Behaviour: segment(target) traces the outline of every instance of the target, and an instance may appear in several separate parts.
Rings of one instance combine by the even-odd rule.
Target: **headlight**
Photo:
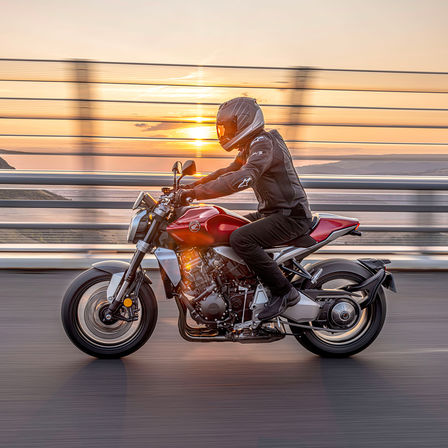
[[[143,239],[148,229],[150,218],[149,214],[147,210],[139,210],[134,216],[131,220],[128,231],[127,239],[129,243],[136,243],[138,240]]]
[[[146,208],[151,211],[152,211],[155,206],[157,203],[153,197],[148,193],[142,191],[137,198],[133,205],[132,209],[134,210],[140,208]]]

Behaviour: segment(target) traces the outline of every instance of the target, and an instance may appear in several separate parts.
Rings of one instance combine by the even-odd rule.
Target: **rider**
[[[283,313],[286,308],[299,302],[299,294],[286,278],[273,259],[263,249],[283,244],[307,234],[311,227],[312,217],[307,198],[294,167],[292,159],[286,144],[277,130],[265,131],[263,114],[255,99],[246,97],[238,97],[224,103],[219,108],[216,121],[217,134],[221,146],[228,152],[238,147],[238,155],[228,167],[220,169],[190,185],[185,186],[177,194],[182,203],[189,197],[200,200],[221,197],[252,187],[259,203],[257,212],[245,216],[252,222],[233,231],[230,238],[230,245],[255,273],[263,283],[270,288],[272,296],[258,317],[261,320],[269,320]]]

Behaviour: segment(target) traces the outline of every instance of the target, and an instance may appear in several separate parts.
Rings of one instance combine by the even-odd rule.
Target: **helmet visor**
[[[220,139],[224,137],[225,133],[225,126],[223,124],[219,124],[218,126],[217,124],[217,133],[218,139]]]
[[[216,127],[217,133],[218,138],[221,144],[223,144],[229,141],[233,138],[235,137],[237,129],[236,122],[235,118],[234,120],[223,123],[217,123]]]

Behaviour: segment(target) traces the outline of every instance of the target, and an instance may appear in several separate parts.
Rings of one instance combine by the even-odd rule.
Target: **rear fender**
[[[367,291],[366,299],[359,303],[362,309],[370,306],[375,299],[381,286],[396,292],[395,283],[392,274],[386,271],[385,265],[390,263],[390,260],[384,259],[375,259],[370,258],[366,259],[358,259],[357,262],[366,267],[373,275],[357,285],[350,285],[344,288],[347,292]]]
[[[368,269],[372,272],[375,273],[382,269],[385,271],[385,276],[382,282],[382,285],[393,292],[397,292],[397,291],[394,279],[391,273],[387,271],[385,265],[392,263],[389,259],[383,259],[365,258],[362,259],[358,259],[357,261]]]
[[[359,275],[366,279],[357,284],[348,286],[343,289],[349,292],[354,292],[363,290],[367,290],[367,295],[362,304],[360,302],[361,307],[364,308],[370,305],[374,301],[378,294],[384,294],[381,287],[383,286],[394,291],[395,287],[392,275],[386,271],[384,266],[388,260],[383,260],[363,259],[354,261],[343,259],[330,259],[305,266],[307,270],[312,276],[322,269],[321,277],[334,273],[345,271],[351,272]],[[316,288],[309,280],[304,280],[300,286],[301,290]]]
[[[364,300],[360,302],[358,302],[361,308],[362,309],[367,308],[373,302],[377,295],[379,289],[386,276],[386,273],[384,269],[381,269],[375,274],[369,278],[360,283],[356,285],[350,285],[344,288],[343,289],[351,293],[361,291],[367,291],[367,294]]]

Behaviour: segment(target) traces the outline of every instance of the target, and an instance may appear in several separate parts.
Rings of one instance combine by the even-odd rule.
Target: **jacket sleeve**
[[[265,134],[254,139],[251,144],[249,150],[249,156],[245,165],[241,167],[238,171],[229,172],[206,184],[196,186],[193,190],[193,194],[196,199],[210,199],[228,195],[238,191],[241,191],[250,187],[259,179],[271,165],[273,157],[273,145],[271,139]]]
[[[191,189],[199,185],[202,185],[209,182],[214,180],[227,173],[239,170],[243,166],[243,162],[239,154],[238,154],[231,164],[224,168],[219,169],[212,173],[206,176],[199,179],[193,183],[187,185],[182,188]]]

